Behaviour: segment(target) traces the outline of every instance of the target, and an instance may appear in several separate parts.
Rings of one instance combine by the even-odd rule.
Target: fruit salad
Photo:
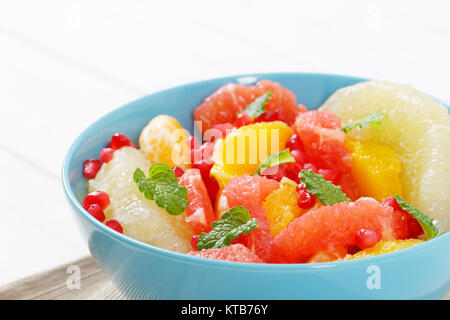
[[[196,133],[186,131],[176,119],[168,115],[157,115],[141,130],[137,146],[123,133],[115,133],[96,159],[86,159],[82,169],[89,191],[82,204],[83,208],[96,219],[118,232],[148,244],[198,257],[248,263],[312,263],[358,259],[387,253],[413,246],[441,235],[450,229],[450,200],[447,194],[450,189],[450,117],[446,108],[433,99],[410,86],[380,81],[368,81],[340,89],[330,96],[318,110],[309,110],[295,94],[277,82],[262,80],[253,85],[227,84],[210,95],[193,111]]]

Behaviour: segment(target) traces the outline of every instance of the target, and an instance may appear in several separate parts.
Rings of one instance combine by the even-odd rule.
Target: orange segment
[[[212,168],[210,173],[219,183],[222,188],[224,186],[235,177],[247,174],[251,175],[255,173],[260,163],[266,159],[272,153],[276,153],[284,149],[286,143],[292,134],[292,129],[282,121],[275,121],[273,122],[262,122],[244,126],[238,129],[234,130],[223,139],[217,141],[212,158],[215,163]]]
[[[387,253],[392,252],[410,247],[418,244],[424,242],[423,240],[415,239],[408,239],[406,240],[401,240],[379,241],[375,246],[360,251],[353,255],[348,255],[344,260],[348,260],[369,257]]]
[[[297,193],[296,188],[297,184],[293,181],[283,177],[279,188],[271,192],[266,198],[263,203],[264,211],[270,226],[270,231],[273,238],[290,223],[293,219],[297,217],[302,213],[302,209],[299,208],[297,204]]]
[[[158,115],[150,121],[146,127],[142,131],[139,140],[140,147],[147,157],[152,163],[164,163],[171,167],[178,166],[184,169],[190,168],[190,150],[187,141],[190,135],[179,123],[175,118],[167,115]]]
[[[397,194],[401,195],[402,189],[400,180],[401,164],[398,157],[392,149],[375,142],[362,141],[346,136],[345,147],[352,155],[352,174],[356,181],[361,192],[362,196],[372,197],[381,202],[388,197]]]

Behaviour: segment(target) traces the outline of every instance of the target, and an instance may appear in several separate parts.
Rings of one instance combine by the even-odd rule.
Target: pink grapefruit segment
[[[211,201],[201,175],[200,170],[196,169],[187,169],[179,180],[179,185],[187,187],[188,191],[187,199],[189,203],[185,211],[186,213],[186,220],[192,227],[194,231],[194,234],[199,234],[202,232],[207,232],[211,231],[211,224],[216,220],[216,215],[213,209]]]
[[[340,128],[341,126],[339,117],[326,109],[320,109],[298,114],[294,124],[293,128],[303,142],[305,152],[309,160],[319,169],[330,169],[339,173],[335,183],[342,186],[342,190],[350,199],[355,200],[361,196],[357,185],[351,173],[352,158],[345,148],[345,134]]]
[[[202,131],[212,128],[215,125],[223,123],[234,123],[237,118],[237,114],[258,97],[264,94],[268,91],[272,91],[272,98],[265,107],[266,110],[272,112],[281,111],[284,117],[289,123],[293,123],[297,113],[303,111],[302,107],[296,104],[296,97],[294,93],[275,82],[267,80],[263,80],[254,85],[250,86],[230,83],[223,86],[206,98],[202,104],[195,109],[193,118],[197,121],[202,121]]]
[[[356,246],[356,232],[362,229],[368,229],[377,233],[379,239],[390,240],[401,238],[408,234],[408,225],[407,220],[394,213],[392,207],[382,205],[375,200],[368,198],[362,198],[354,202],[344,202],[329,206],[324,206],[309,212],[295,219],[282,231],[274,239],[272,245],[273,254],[278,257],[280,261],[290,263],[305,262],[319,252],[329,252],[334,253],[344,247],[349,248]]]
[[[257,255],[242,244],[234,244],[218,249],[204,249],[200,251],[193,251],[187,254],[194,256],[212,259],[231,261],[235,262],[256,263],[264,263]]]
[[[270,260],[271,251],[270,246],[272,241],[272,237],[270,233],[270,226],[264,211],[262,204],[264,200],[271,192],[279,187],[279,182],[257,175],[252,176],[246,175],[232,179],[224,188],[222,193],[227,199],[229,208],[236,206],[243,206],[248,209],[251,217],[257,219],[258,223],[258,227],[246,236],[248,248],[254,252],[265,261]]]

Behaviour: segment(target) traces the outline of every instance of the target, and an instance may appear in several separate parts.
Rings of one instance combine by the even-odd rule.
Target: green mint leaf
[[[289,148],[286,149],[276,154],[272,154],[265,159],[259,166],[256,171],[256,174],[259,174],[264,170],[270,167],[276,166],[284,163],[288,163],[295,162],[295,159],[291,156]]]
[[[425,213],[421,211],[407,202],[407,201],[403,199],[398,195],[393,196],[401,208],[408,213],[415,219],[419,222],[424,232],[427,239],[430,239],[441,235],[446,232],[438,229],[433,223],[433,220]]]
[[[269,101],[272,97],[272,93],[273,92],[269,91],[263,95],[255,99],[251,104],[247,105],[244,111],[244,113],[248,114],[252,119],[253,120],[262,114],[266,112],[265,108],[264,107]]]
[[[308,170],[302,169],[298,176],[301,178],[301,183],[305,185],[308,193],[312,194],[324,204],[327,205],[331,205],[342,202],[351,200],[341,190],[341,186],[335,186],[332,182],[325,180],[323,175],[317,174],[312,170],[308,169]]]
[[[385,115],[387,114],[376,111],[375,111],[366,117],[351,123],[341,128],[346,133],[352,129],[356,127],[364,128],[369,126],[374,127],[380,127],[381,125],[382,120],[387,116]]]
[[[197,250],[199,251],[203,249],[216,248],[221,248],[230,245],[233,239],[238,238],[241,234],[245,236],[252,231],[258,226],[257,220],[253,217],[251,220],[249,212],[245,207],[239,206],[230,209],[223,214],[220,220],[213,222],[212,229],[209,233],[202,232],[199,236],[197,246]]]
[[[154,200],[159,207],[165,209],[170,215],[178,215],[183,213],[189,203],[187,196],[188,191],[186,187],[180,186],[178,184],[178,179],[174,177],[174,172],[165,164],[160,163],[152,165],[149,171],[149,175],[147,178],[141,169],[137,168],[133,174],[133,178],[139,189],[147,199]]]

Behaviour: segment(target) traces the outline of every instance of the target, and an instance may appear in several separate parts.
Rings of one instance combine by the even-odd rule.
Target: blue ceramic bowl
[[[89,249],[95,259],[112,281],[127,297],[135,299],[437,299],[443,297],[450,288],[450,233],[411,248],[379,256],[350,261],[314,264],[245,264],[194,257],[151,246],[118,233],[99,222],[86,212],[80,204],[87,192],[86,181],[82,175],[82,164],[84,160],[96,157],[114,132],[123,132],[137,142],[140,131],[152,117],[162,113],[176,117],[185,128],[192,131],[193,120],[192,112],[204,99],[219,87],[229,82],[251,84],[260,79],[269,79],[280,83],[295,93],[300,102],[311,108],[317,108],[337,89],[360,82],[367,79],[344,76],[321,74],[281,73],[234,76],[193,83],[151,94],[117,109],[98,120],[83,132],[74,142],[67,154],[63,166],[62,179],[65,192],[88,242]]]

